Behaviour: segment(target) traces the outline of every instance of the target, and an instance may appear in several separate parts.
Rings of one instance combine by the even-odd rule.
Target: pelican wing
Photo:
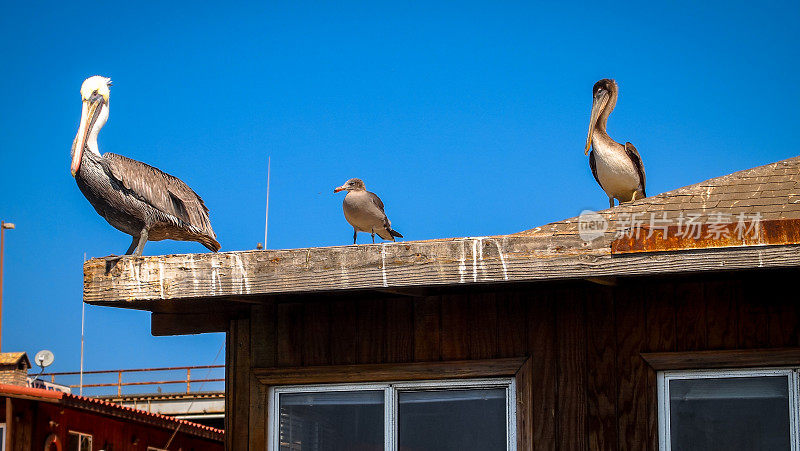
[[[591,170],[592,174],[597,182],[601,187],[602,189],[602,184],[601,184],[597,174],[596,162],[595,157],[594,150],[592,150],[589,155],[589,163]]]
[[[142,201],[147,203],[163,213],[173,216],[199,232],[212,238],[217,239],[211,226],[207,208],[201,198],[181,180],[147,164],[117,154],[107,153],[101,158],[108,173],[122,185]]]
[[[628,156],[634,164],[637,170],[643,195],[646,197],[645,188],[646,180],[645,176],[645,172],[642,160],[638,151],[631,142],[626,142],[625,147],[626,152]]]

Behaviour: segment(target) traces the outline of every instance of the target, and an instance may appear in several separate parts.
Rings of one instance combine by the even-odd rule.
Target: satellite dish
[[[54,362],[54,355],[51,351],[47,350],[41,350],[35,355],[34,359],[36,364],[42,368],[42,371],[46,367],[50,365]]]

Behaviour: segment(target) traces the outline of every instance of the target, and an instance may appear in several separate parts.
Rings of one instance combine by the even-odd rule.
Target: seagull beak
[[[585,148],[585,155],[588,155],[591,145],[592,135],[599,117],[606,105],[609,99],[609,92],[601,88],[593,98],[593,102],[590,117],[590,121]]]
[[[103,98],[99,95],[97,100],[84,100],[82,104],[82,112],[78,132],[72,146],[72,152],[71,173],[74,178],[80,167],[81,161],[84,148],[86,144],[86,139],[95,123],[100,111],[100,107],[103,102]]]
[[[344,185],[339,187],[338,187],[334,189],[334,193],[337,193],[346,189]]]

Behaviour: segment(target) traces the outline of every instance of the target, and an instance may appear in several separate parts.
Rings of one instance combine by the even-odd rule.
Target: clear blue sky
[[[0,217],[18,226],[7,234],[2,350],[54,350],[57,372],[79,369],[82,258],[124,252],[131,240],[97,216],[69,174],[69,154],[80,116],[79,86],[86,77],[97,74],[113,78],[110,118],[99,137],[100,152],[114,152],[144,161],[183,179],[205,199],[223,251],[252,249],[263,237],[267,155],[272,157],[270,248],[348,245],[353,233],[341,214],[342,195],[331,191],[350,177],[359,177],[383,199],[395,228],[409,240],[512,233],[607,205],[607,199],[592,177],[583,151],[594,81],[604,77],[616,78],[622,92],[608,125],[612,138],[636,144],[646,165],[648,193],[652,195],[724,174],[798,155],[800,136],[800,85],[798,78],[800,4],[796,2],[636,2],[570,3],[432,2],[288,3],[292,6],[190,2],[7,2],[0,18],[2,175],[0,179]],[[148,313],[87,306],[86,367],[92,369],[211,363],[224,339],[221,334],[160,338],[150,337]],[[205,252],[197,243],[150,242],[145,254]]]

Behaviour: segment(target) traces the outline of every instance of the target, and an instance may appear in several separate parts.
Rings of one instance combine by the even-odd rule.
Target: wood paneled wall
[[[534,450],[629,449],[657,449],[656,374],[640,356],[644,352],[791,347],[800,345],[800,304],[795,287],[799,271],[774,271],[666,278],[622,280],[616,287],[603,286],[583,281],[490,288],[438,296],[355,299],[336,298],[306,302],[267,302],[253,306],[249,317],[231,321],[228,336],[226,418],[228,449],[266,449],[267,391],[252,374],[252,368],[450,360],[468,360],[531,356],[530,377],[534,411],[525,432]]]

